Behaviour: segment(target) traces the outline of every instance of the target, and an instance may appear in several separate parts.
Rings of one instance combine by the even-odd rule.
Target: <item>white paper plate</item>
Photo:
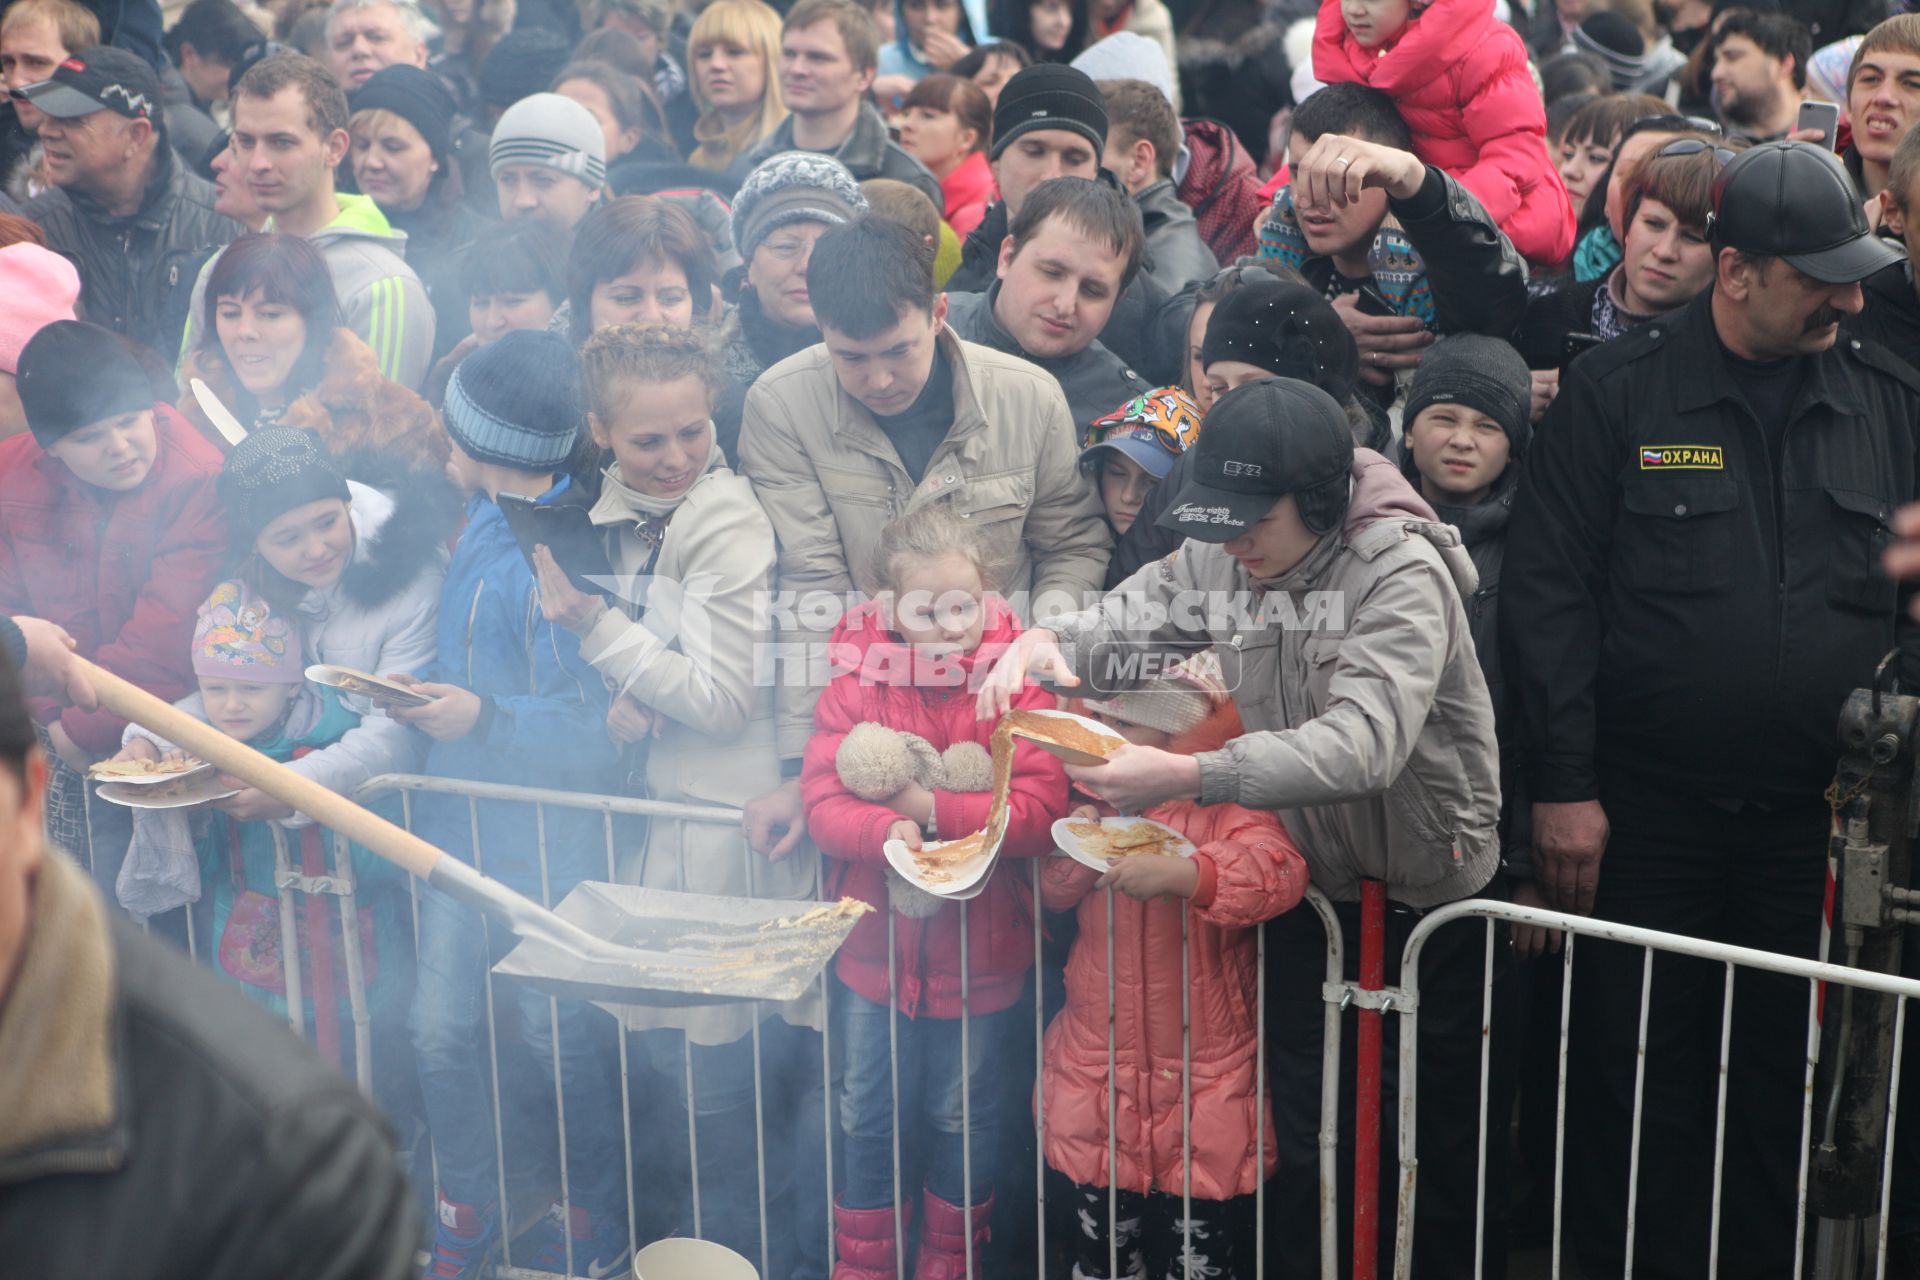
[[[134,787],[148,787],[161,784],[177,782],[215,769],[212,765],[204,762],[196,762],[187,768],[165,773],[122,776],[88,774],[88,781],[103,785],[124,785]]]
[[[1070,764],[1091,766],[1105,763],[1105,758],[1035,738],[1030,738],[1016,730],[1014,735],[1023,741],[1027,741]],[[1110,727],[1084,716],[1064,711],[1029,709],[1028,714],[1070,721],[1091,732],[1110,738],[1124,741],[1121,735]]]
[[[991,846],[981,853],[959,864],[954,870],[950,879],[928,880],[913,853],[900,840],[888,839],[883,847],[888,863],[908,882],[938,897],[954,900],[971,899],[983,892],[987,878],[996,861],[999,846]]]
[[[1051,828],[1056,845],[1076,861],[1095,870],[1105,872],[1120,858],[1109,859],[1087,852],[1082,848],[1080,839],[1069,830],[1069,823],[1084,820],[1067,818],[1056,821]],[[1176,855],[1185,858],[1193,856],[1197,849],[1192,843],[1168,826],[1142,818],[1115,815],[1101,818],[1100,825],[1106,829],[1122,828],[1142,823],[1159,829],[1173,836],[1176,842],[1173,851]]]
[[[426,706],[432,699],[375,675],[350,668],[326,664],[316,664],[306,668],[304,673],[307,679],[342,691],[354,696],[366,697],[380,704],[404,707]],[[366,688],[347,688],[344,681],[364,682]]]
[[[218,772],[208,765],[206,773],[195,772],[192,785],[183,791],[156,795],[150,786],[130,785],[115,781],[97,784],[96,792],[99,798],[115,804],[134,808],[167,809],[185,808],[238,795],[240,790],[220,784]]]

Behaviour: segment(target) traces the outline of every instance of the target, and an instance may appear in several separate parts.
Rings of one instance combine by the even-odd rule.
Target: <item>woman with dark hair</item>
[[[602,5],[603,24],[607,15],[641,19],[638,23],[605,24],[587,34],[572,50],[573,62],[594,61],[605,63],[645,84],[665,121],[668,137],[677,155],[684,155],[693,148],[693,126],[699,110],[689,90],[688,75],[671,48],[670,31],[655,32],[643,38],[637,33],[650,27],[654,18],[640,18],[640,9],[653,5],[656,0],[620,0]],[[672,26],[670,16],[657,9],[655,14]]]
[[[561,328],[578,347],[598,328],[620,323],[682,327],[715,323],[720,317],[719,277],[711,242],[683,209],[668,201],[648,196],[626,196],[610,201],[588,215],[578,226],[567,265],[567,301],[548,327]]]
[[[369,449],[441,467],[448,456],[448,440],[432,409],[415,393],[383,376],[373,351],[343,324],[325,261],[308,240],[298,236],[249,234],[232,243],[216,260],[205,285],[203,310],[195,326],[195,343],[182,368],[189,391],[180,402],[181,411],[214,441],[222,440],[191,392],[191,379],[201,379],[240,420],[251,427],[277,424],[312,430],[331,455]]]
[[[901,147],[927,167],[940,182],[944,201],[944,218],[958,236],[965,236],[984,219],[986,208],[997,196],[997,187],[985,153],[992,132],[992,112],[985,93],[969,80],[950,74],[938,74],[921,79],[904,100],[904,117],[899,126]]]
[[[990,110],[997,106],[1000,90],[1011,77],[1033,61],[1023,46],[1007,40],[996,39],[977,46],[951,67],[949,73],[970,80],[986,94]]]
[[[1071,62],[1090,42],[1092,25],[1088,0],[1002,0],[999,15],[991,25],[995,35],[1024,49],[1035,62]]]
[[[421,280],[435,309],[435,358],[450,350],[468,331],[459,296],[456,265],[459,255],[486,226],[466,200],[459,164],[452,158],[454,99],[438,76],[415,66],[402,64],[382,68],[349,96],[351,146],[347,161],[355,188],[374,200],[393,228],[406,234],[405,259]]]
[[[611,63],[593,59],[571,62],[554,80],[553,92],[582,104],[599,122],[605,138],[609,188],[621,189],[616,173],[623,167],[679,164],[680,158],[669,138],[665,115],[651,87],[638,77],[627,74]]]
[[[564,250],[558,239],[532,223],[522,222],[492,227],[462,256],[460,288],[471,332],[432,369],[421,393],[435,408],[441,404],[453,371],[468,354],[516,329],[545,329],[566,298],[566,264]]]

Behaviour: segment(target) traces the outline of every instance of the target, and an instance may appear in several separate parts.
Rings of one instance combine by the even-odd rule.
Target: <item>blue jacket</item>
[[[619,752],[604,728],[610,698],[602,680],[580,656],[577,637],[543,618],[533,574],[496,503],[479,494],[468,505],[469,522],[454,552],[442,592],[435,668],[424,678],[468,688],[491,704],[469,738],[432,743],[425,769],[432,776],[603,794],[619,792],[624,777]],[[541,889],[538,858],[540,830],[534,805],[481,799],[476,807],[481,834],[478,867],[538,900]],[[553,903],[579,879],[607,879],[606,834],[600,813],[549,807],[544,827]],[[464,797],[421,794],[414,805],[416,832],[450,854],[475,863],[468,803]],[[564,477],[540,502],[554,502],[568,491]]]

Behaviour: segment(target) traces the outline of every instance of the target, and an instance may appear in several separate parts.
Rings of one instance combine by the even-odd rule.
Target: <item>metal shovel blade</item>
[[[790,1001],[804,995],[861,916],[871,908],[850,899],[837,903],[771,900],[677,892],[587,881],[566,895],[553,914],[604,944],[589,951],[541,934],[527,934],[492,970],[559,997],[628,1005],[685,1006],[732,1000]]]

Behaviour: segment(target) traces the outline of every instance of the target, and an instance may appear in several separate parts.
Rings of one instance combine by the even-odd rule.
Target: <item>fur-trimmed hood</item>
[[[347,328],[334,330],[318,385],[294,399],[273,422],[316,432],[328,452],[338,457],[360,452],[383,452],[409,463],[444,467],[450,452],[449,439],[435,412],[419,395],[382,375],[374,351]],[[231,409],[248,401],[226,361],[202,347],[192,350],[184,364],[182,382],[190,387],[191,378],[199,378]],[[222,442],[190,390],[180,401],[179,408],[211,440]]]
[[[350,563],[335,586],[324,589],[303,589],[267,569],[254,555],[251,543],[234,548],[239,571],[275,608],[296,609],[310,618],[330,614],[336,604],[376,612],[394,601],[427,570],[444,568],[449,544],[461,524],[464,500],[442,471],[424,465],[409,467],[382,453],[358,452],[337,460],[348,482],[355,547]]]

